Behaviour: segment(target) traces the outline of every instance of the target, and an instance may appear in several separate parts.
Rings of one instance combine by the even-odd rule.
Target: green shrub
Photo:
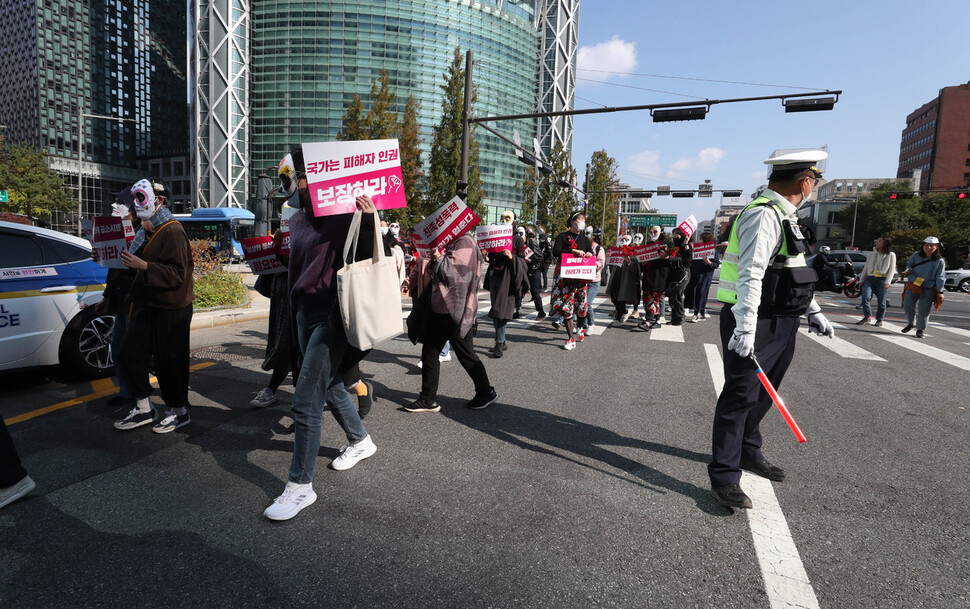
[[[219,270],[210,272],[201,277],[196,278],[194,287],[195,295],[194,308],[203,309],[215,307],[238,305],[246,302],[246,287],[239,274]]]

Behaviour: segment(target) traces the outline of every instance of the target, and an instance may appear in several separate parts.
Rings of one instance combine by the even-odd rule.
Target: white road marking
[[[970,337],[970,330],[963,329],[945,325],[937,322],[927,322],[929,323],[926,325],[936,328],[964,337]]]
[[[879,338],[913,351],[966,371],[970,371],[970,358],[963,357],[935,347],[924,342],[918,339],[911,339],[904,336],[879,334],[874,334]]]
[[[769,480],[743,472],[741,481],[746,493],[751,497],[754,507],[746,511],[753,540],[771,609],[818,609],[819,605],[784,516]],[[712,343],[704,346],[716,393],[720,395],[724,382],[723,370],[717,346]]]
[[[851,343],[837,336],[833,337],[829,337],[819,336],[813,333],[807,333],[808,338],[839,355],[844,358],[857,359],[873,361],[886,361],[886,360]]]
[[[901,326],[888,322],[884,321],[882,328],[889,331],[897,333],[902,333],[903,326]],[[915,330],[912,330],[910,336],[915,335]],[[926,337],[931,337],[931,334],[925,334]]]
[[[650,340],[656,340],[670,342],[675,342],[684,343],[685,341],[682,326],[675,326],[668,324],[663,324],[658,328],[656,328],[649,331],[650,336]]]
[[[594,315],[597,319],[596,323],[589,329],[588,334],[590,336],[595,336],[602,335],[610,322],[612,321],[612,318],[606,315],[605,311],[601,312],[604,309],[613,309],[612,303],[608,298],[602,300],[594,306]]]

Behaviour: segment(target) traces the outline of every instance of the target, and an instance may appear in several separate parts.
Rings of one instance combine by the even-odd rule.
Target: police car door
[[[79,308],[77,291],[78,279],[77,274],[70,264],[64,264],[44,251],[42,237],[14,229],[0,228],[0,324],[0,369],[27,366],[52,364],[57,362],[57,343],[45,345],[49,340],[58,341],[63,329]]]

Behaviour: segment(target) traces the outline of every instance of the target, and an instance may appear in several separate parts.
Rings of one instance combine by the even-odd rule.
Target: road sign
[[[2,190],[4,191],[0,191],[0,203],[5,203],[9,202],[8,190]]]
[[[677,226],[677,215],[671,214],[635,214],[629,216],[629,227],[644,228],[655,225],[663,227],[673,227]]]

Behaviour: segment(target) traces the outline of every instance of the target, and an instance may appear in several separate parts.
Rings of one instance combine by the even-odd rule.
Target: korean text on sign
[[[480,220],[476,214],[470,209],[465,204],[459,197],[455,197],[419,223],[414,227],[423,243],[430,248],[443,248],[478,224]]]
[[[128,250],[128,245],[134,236],[132,225],[127,219],[110,216],[94,217],[92,223],[92,246],[98,251],[99,263],[102,267],[122,269],[126,268],[121,259],[121,253]]]
[[[399,155],[398,140],[392,139],[363,141],[312,143],[302,144],[306,163],[308,187],[315,217],[351,213],[356,210],[355,197],[366,194],[370,196],[378,210],[406,207],[406,202]]]
[[[243,239],[241,242],[245,259],[250,266],[254,274],[259,275],[281,273],[287,270],[278,260],[276,254],[276,248],[272,237],[266,236]]]
[[[513,247],[512,225],[485,225],[476,228],[476,236],[479,248],[486,253],[499,253],[505,251],[511,251]]]
[[[697,259],[710,258],[714,257],[716,245],[715,242],[694,243],[693,255],[693,259]]]
[[[596,256],[582,257],[577,257],[571,254],[562,254],[560,276],[564,279],[595,280],[596,272]]]
[[[634,249],[634,254],[640,263],[652,261],[658,259],[660,256],[661,243],[652,243],[652,244],[637,246]]]
[[[622,266],[624,257],[623,254],[623,247],[610,247],[608,254],[608,266]]]
[[[278,254],[286,256],[290,255],[290,231],[289,226],[290,220],[294,214],[298,212],[298,208],[291,207],[287,205],[284,205],[281,210],[281,220],[280,225],[281,243]]]

